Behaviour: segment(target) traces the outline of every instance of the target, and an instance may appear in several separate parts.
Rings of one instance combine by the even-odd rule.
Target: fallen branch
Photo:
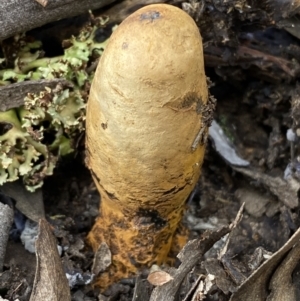
[[[36,1],[32,0],[4,0],[0,2],[0,41],[12,36],[18,33],[27,31],[34,28],[41,26],[50,22],[78,15],[87,12],[89,9],[94,10],[105,6],[115,1],[116,0],[88,0],[84,1],[78,0],[50,0],[47,2],[45,7]]]
[[[0,202],[0,272],[2,272],[6,250],[6,247],[9,236],[9,231],[13,222],[13,210],[7,205],[5,205]]]
[[[11,84],[0,88],[0,111],[6,111],[13,108],[17,108],[24,105],[24,99],[28,93],[38,93],[48,87],[53,89],[58,85],[56,84],[60,84],[64,87],[73,87],[72,83],[68,82],[67,80],[61,79],[54,79],[52,80],[47,80],[27,81]]]

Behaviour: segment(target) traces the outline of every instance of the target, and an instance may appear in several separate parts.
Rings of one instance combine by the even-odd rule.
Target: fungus
[[[193,189],[199,177],[204,154],[207,132],[212,116],[212,108],[210,104],[204,68],[202,41],[198,28],[191,17],[180,9],[166,4],[153,4],[140,9],[125,19],[113,33],[101,58],[92,83],[87,107],[86,128],[87,164],[101,196],[100,214],[87,239],[95,252],[104,241],[109,246],[112,253],[112,266],[99,277],[98,285],[104,286],[108,283],[133,274],[141,267],[148,267],[154,264],[160,265],[166,261],[174,239],[174,235],[183,215],[186,200]]]

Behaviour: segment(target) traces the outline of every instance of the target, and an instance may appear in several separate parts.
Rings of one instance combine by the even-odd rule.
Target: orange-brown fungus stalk
[[[97,284],[103,287],[108,284],[133,274],[141,267],[148,267],[155,263],[159,265],[165,262],[172,245],[174,235],[182,217],[186,200],[198,180],[204,154],[205,140],[207,133],[207,106],[208,94],[203,59],[202,41],[197,27],[191,17],[178,8],[164,4],[153,4],[140,9],[127,18],[113,33],[98,66],[92,85],[88,103],[86,124],[87,130],[87,162],[101,196],[100,214],[92,230],[87,237],[95,252],[102,242],[106,242],[112,253],[112,266],[98,278]]]

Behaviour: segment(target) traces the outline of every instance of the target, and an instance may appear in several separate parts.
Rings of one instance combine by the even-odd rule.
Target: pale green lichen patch
[[[108,41],[98,43],[94,40],[97,29],[104,26],[108,19],[93,19],[93,25],[86,25],[77,37],[72,37],[63,43],[65,50],[62,56],[50,58],[43,57],[42,45],[39,41],[27,42],[25,36],[15,37],[16,48],[14,64],[13,68],[5,69],[1,67],[8,64],[9,58],[0,58],[0,84],[4,85],[27,80],[35,80],[61,78],[68,80],[71,84],[69,88],[59,84],[54,88],[47,87],[39,93],[28,93],[24,100],[24,106],[0,113],[0,185],[17,180],[21,177],[27,189],[33,191],[42,186],[45,177],[51,175],[60,157],[73,152],[79,135],[84,129],[85,109],[89,86],[94,75],[94,71],[88,71],[88,67],[92,64],[95,59],[101,55]]]

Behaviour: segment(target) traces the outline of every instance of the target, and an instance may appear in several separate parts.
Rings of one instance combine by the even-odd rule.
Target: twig
[[[68,0],[70,1],[60,0],[47,1],[19,0],[2,0],[0,3],[0,41],[19,33],[24,32],[29,30],[57,20],[74,16],[85,13],[89,10],[93,10],[98,9],[115,1],[116,0]],[[42,3],[46,4],[44,7]]]
[[[6,250],[7,243],[9,236],[9,232],[13,222],[13,211],[8,205],[4,205],[4,204],[0,202],[0,272],[2,272],[4,261]]]

